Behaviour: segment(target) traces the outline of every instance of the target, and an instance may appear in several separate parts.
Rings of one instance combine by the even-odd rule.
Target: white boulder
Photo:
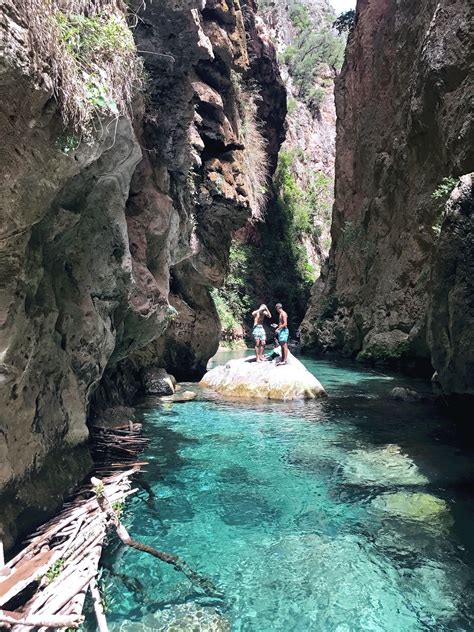
[[[289,352],[288,364],[279,367],[280,358],[257,363],[254,357],[241,359],[231,360],[224,366],[219,366],[212,369],[205,374],[201,381],[201,385],[212,389],[222,394],[234,397],[284,400],[303,399],[312,399],[327,396],[326,391],[317,379],[306,369],[302,363]]]

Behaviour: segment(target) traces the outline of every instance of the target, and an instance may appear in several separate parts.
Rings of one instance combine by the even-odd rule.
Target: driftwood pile
[[[104,474],[105,473],[109,474],[115,471],[130,467],[140,467],[148,463],[137,461],[137,455],[147,447],[148,443],[148,439],[141,436],[142,425],[130,422],[126,424],[114,427],[112,431],[106,427],[96,426],[91,426],[92,446],[92,455],[94,459],[96,473]]]
[[[96,474],[102,476],[98,483],[80,488],[71,500],[64,505],[60,513],[31,536],[26,547],[5,564],[0,550],[0,629],[10,629],[16,632],[78,627],[84,619],[82,612],[86,593],[90,589],[96,613],[102,610],[95,580],[105,538],[111,522],[109,513],[103,511],[98,501],[98,494],[107,499],[108,505],[119,523],[118,517],[125,498],[136,491],[131,489],[131,477],[143,463],[137,462],[137,456],[146,446],[146,440],[140,436],[141,425],[131,424],[109,430],[101,429],[97,431],[101,438],[96,446],[100,457]]]
[[[141,425],[132,423],[110,429],[92,427],[93,451],[97,466],[90,485],[82,487],[69,502],[65,503],[61,512],[30,537],[27,546],[5,565],[0,542],[0,628],[19,632],[77,628],[84,620],[82,613],[87,591],[90,591],[99,631],[109,632],[96,582],[102,550],[108,530],[114,530],[122,543],[144,553],[149,554],[170,565],[183,574],[207,595],[222,597],[210,579],[196,572],[181,558],[155,549],[132,538],[120,520],[124,499],[138,490],[131,488],[131,478],[146,462],[137,461],[137,455],[147,446],[147,440],[140,436]]]

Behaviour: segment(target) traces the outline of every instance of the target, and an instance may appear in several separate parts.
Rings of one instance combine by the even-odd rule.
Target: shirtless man
[[[254,319],[253,335],[255,340],[255,345],[256,361],[260,362],[264,361],[263,355],[264,353],[266,342],[266,334],[263,325],[265,316],[271,319],[271,314],[265,304],[262,304],[258,309],[251,312]]]
[[[288,320],[288,314],[284,311],[281,303],[277,303],[275,307],[279,315],[279,325],[273,324],[272,327],[276,328],[274,333],[277,333],[279,342],[281,347],[281,361],[278,365],[286,365],[288,360],[288,341],[289,337]]]

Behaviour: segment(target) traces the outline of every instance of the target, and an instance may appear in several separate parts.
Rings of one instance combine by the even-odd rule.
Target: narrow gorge
[[[330,242],[331,209],[333,200],[336,120],[334,97],[334,80],[342,65],[346,36],[332,28],[337,16],[329,0],[307,0],[303,2],[288,2],[284,0],[265,0],[259,4],[261,29],[275,45],[280,70],[287,94],[286,136],[279,153],[277,167],[273,180],[267,185],[265,213],[262,221],[249,220],[244,227],[233,234],[229,270],[223,286],[213,293],[223,327],[223,343],[232,346],[250,339],[252,306],[264,302],[272,304],[282,300],[289,312],[292,330],[296,333],[306,311],[311,288],[328,253]]]
[[[470,532],[474,476],[470,411],[474,396],[474,13],[468,0],[354,0],[4,0],[0,7],[0,463],[0,600],[7,593],[3,558],[16,554],[25,538],[58,512],[66,498],[98,472],[97,431],[143,432],[143,463],[130,504],[113,510],[144,543],[181,555],[219,587],[213,592],[202,591],[175,572],[128,556],[112,536],[102,555],[100,592],[113,594],[108,629],[221,632],[380,630],[470,630],[474,624],[474,540]],[[272,315],[261,323],[275,368],[286,342],[278,336],[288,325],[291,352],[299,355],[322,399],[258,398],[221,395],[199,382],[209,368],[248,356],[254,344],[255,309],[264,302]],[[40,591],[63,570],[54,565],[32,582]],[[17,601],[0,601],[0,629],[4,610],[30,616]],[[98,629],[87,608],[83,631]],[[279,302],[288,313],[288,323],[274,308]],[[296,369],[276,368],[278,379]],[[167,392],[154,388],[165,379]]]

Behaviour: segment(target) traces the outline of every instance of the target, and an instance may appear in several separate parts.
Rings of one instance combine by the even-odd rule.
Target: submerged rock
[[[205,632],[230,632],[231,628],[230,623],[218,611],[213,608],[205,607],[192,603],[176,605],[154,614],[146,616],[142,621],[136,622],[128,620],[124,621],[118,627],[110,628],[122,632],[188,632],[192,631]]]
[[[398,445],[389,444],[383,447],[366,450],[360,449],[349,452],[342,467],[345,477],[353,484],[370,486],[376,484],[380,486],[405,485],[420,485],[428,483],[428,479],[422,474],[413,460],[407,455],[403,453]]]
[[[453,521],[447,505],[445,501],[431,494],[419,492],[410,492],[402,491],[400,492],[382,494],[372,501],[372,505],[376,508],[401,518],[419,522],[426,522],[429,526],[444,527],[449,527]]]
[[[142,379],[145,392],[150,395],[172,395],[175,391],[175,380],[173,376],[169,375],[165,369],[161,368],[150,367],[144,370]]]
[[[328,395],[320,383],[290,352],[287,365],[279,366],[279,359],[258,363],[252,358],[233,360],[229,361],[225,366],[219,366],[212,369],[201,379],[201,384],[223,394],[236,397],[264,398],[281,400],[302,399],[311,399]]]
[[[390,395],[392,399],[400,401],[409,402],[417,401],[422,398],[420,394],[413,390],[408,388],[402,387],[396,387],[391,390]]]

